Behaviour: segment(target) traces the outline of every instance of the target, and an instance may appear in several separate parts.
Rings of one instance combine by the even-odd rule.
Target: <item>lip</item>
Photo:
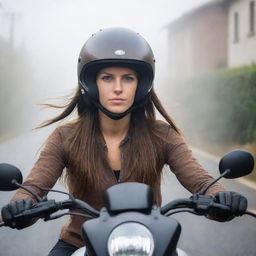
[[[120,103],[121,103],[125,101],[125,99],[121,98],[113,98],[109,100],[113,103],[117,103],[115,104]]]

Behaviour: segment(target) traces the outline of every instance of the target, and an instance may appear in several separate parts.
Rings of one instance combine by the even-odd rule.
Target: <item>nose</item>
[[[123,89],[122,80],[120,78],[116,78],[114,82],[114,92],[119,95],[120,94],[122,93]]]

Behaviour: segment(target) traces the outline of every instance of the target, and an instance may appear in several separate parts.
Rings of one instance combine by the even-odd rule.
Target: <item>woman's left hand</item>
[[[214,202],[219,203],[230,207],[230,211],[229,212],[220,210],[213,211],[210,215],[214,219],[222,222],[232,220],[234,217],[243,215],[245,212],[247,208],[247,199],[242,195],[236,192],[227,191],[225,192],[218,192],[214,197]]]

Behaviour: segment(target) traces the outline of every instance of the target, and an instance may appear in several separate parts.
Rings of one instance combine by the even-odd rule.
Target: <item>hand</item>
[[[23,200],[20,200],[11,202],[3,207],[1,211],[2,218],[5,223],[5,225],[10,227],[12,228],[21,229],[26,227],[30,225],[32,222],[31,218],[21,217],[15,217],[15,216],[24,211],[32,208],[33,204],[31,199],[27,199]]]
[[[234,192],[220,192],[215,195],[214,200],[217,203],[219,203],[230,207],[230,211],[226,212],[228,211],[217,210],[210,213],[211,216],[216,218],[219,221],[227,221],[231,220],[236,216],[240,216],[244,214],[247,208],[247,199],[242,195],[238,193]]]

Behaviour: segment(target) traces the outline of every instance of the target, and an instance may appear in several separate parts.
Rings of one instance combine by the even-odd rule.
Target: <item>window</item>
[[[235,12],[234,15],[234,43],[238,42],[239,40],[239,17],[238,12]]]
[[[253,1],[251,1],[249,5],[249,20],[250,18],[249,23],[249,32],[250,36],[252,34],[254,34],[255,30],[255,2]]]

